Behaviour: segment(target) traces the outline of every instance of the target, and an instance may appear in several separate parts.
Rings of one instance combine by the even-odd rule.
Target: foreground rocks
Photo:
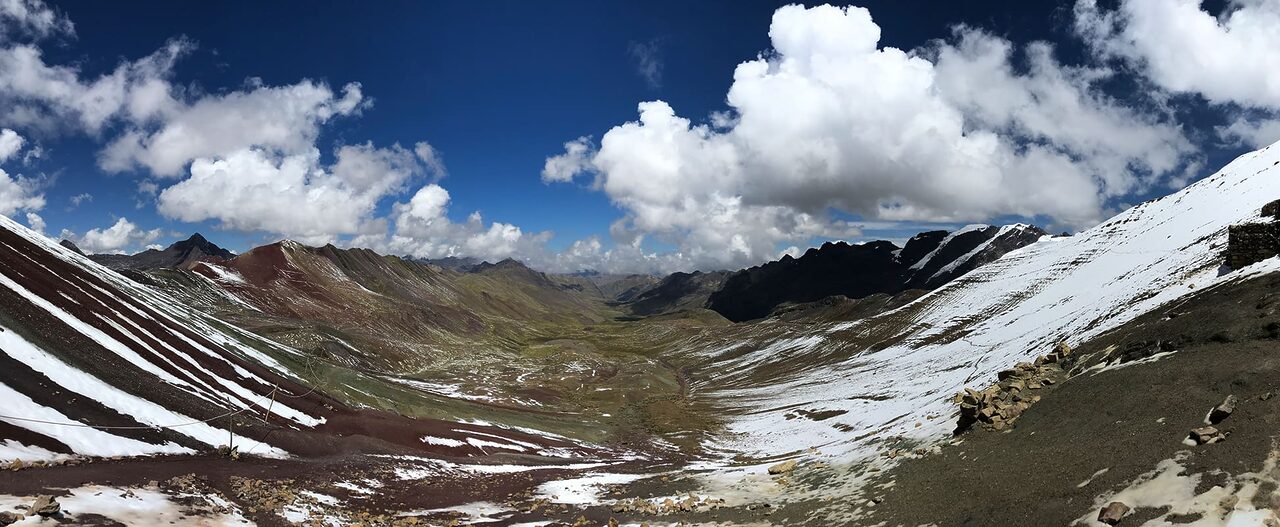
[[[1187,437],[1186,442],[1191,445],[1203,445],[1216,443],[1226,439],[1227,434],[1215,426],[1221,423],[1235,412],[1239,399],[1234,395],[1228,395],[1223,402],[1211,409],[1205,420],[1207,426],[1192,429]]]
[[[1228,395],[1224,401],[1210,411],[1208,418],[1208,424],[1212,425],[1216,425],[1222,422],[1234,412],[1238,403],[1238,400],[1235,395]]]
[[[1210,426],[1192,429],[1188,437],[1189,441],[1196,445],[1202,445],[1216,443],[1225,440],[1227,436],[1215,427]]]
[[[611,507],[613,513],[638,513],[652,515],[666,515],[687,512],[702,512],[719,509],[724,506],[726,500],[699,496],[694,494],[690,494],[682,499],[665,498],[661,501],[653,501],[640,498],[619,501]]]
[[[42,517],[50,517],[58,515],[61,511],[61,507],[55,498],[49,495],[39,495],[30,508],[30,515],[38,515]]]
[[[1111,502],[1100,510],[1097,521],[1110,525],[1117,525],[1124,516],[1130,511],[1130,507],[1121,502]]]
[[[967,388],[955,396],[954,401],[960,405],[960,416],[954,433],[958,435],[966,431],[976,424],[981,423],[993,430],[1005,430],[1024,412],[1041,399],[1036,391],[1056,383],[1064,374],[1064,370],[1074,359],[1071,348],[1064,342],[1058,344],[1051,353],[1037,357],[1033,363],[1019,362],[1013,368],[997,372],[998,382],[982,391]]]
[[[770,466],[766,471],[771,475],[777,475],[789,473],[795,470],[798,464],[796,460],[792,459],[787,461]]]

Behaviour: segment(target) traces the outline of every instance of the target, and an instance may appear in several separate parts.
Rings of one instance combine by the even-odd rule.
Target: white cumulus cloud
[[[70,240],[87,253],[94,253],[117,254],[126,252],[125,250],[147,245],[163,235],[163,230],[158,228],[149,230],[142,229],[126,218],[120,217],[112,226],[105,228],[94,228],[79,236],[69,230],[63,230],[61,234],[62,238]]]
[[[340,95],[333,92],[327,85],[305,80],[296,84],[278,87],[259,86],[249,91],[239,91],[201,98],[189,103],[170,98],[168,88],[158,87],[153,101],[134,111],[139,117],[146,116],[136,127],[118,137],[105,148],[99,160],[100,167],[112,173],[143,167],[159,177],[179,177],[191,160],[225,154],[249,148],[255,148],[290,154],[304,153],[312,148],[321,126],[332,117],[353,114],[366,102],[358,83],[345,85]]]
[[[492,261],[515,257],[527,260],[547,253],[545,246],[552,233],[547,232],[527,233],[514,224],[498,222],[486,223],[480,212],[472,212],[464,222],[455,222],[448,217],[448,206],[451,200],[449,192],[438,184],[432,183],[420,187],[408,201],[394,204],[391,215],[392,221],[387,231],[367,233],[352,240],[349,245],[372,248],[385,253],[425,258],[439,258],[453,256],[469,256]]]
[[[0,215],[11,216],[20,211],[25,211],[32,213],[43,208],[45,204],[45,198],[43,192],[45,181],[40,178],[30,178],[19,175],[15,176],[0,168]],[[4,162],[17,155],[22,149],[25,143],[25,139],[11,129],[2,129],[0,133],[0,163]]]
[[[786,6],[775,12],[770,29],[772,51],[738,66],[726,98],[731,110],[702,124],[681,116],[663,100],[639,104],[639,120],[615,126],[603,135],[597,150],[584,138],[567,143],[564,154],[547,159],[543,181],[567,181],[580,174],[593,174],[592,184],[626,212],[618,231],[660,237],[700,267],[739,266],[775,257],[780,243],[856,234],[855,226],[830,218],[831,208],[873,219],[937,221],[983,220],[1002,215],[1049,216],[1062,225],[1086,225],[1106,215],[1107,200],[1176,178],[1191,147],[1177,126],[1158,116],[1141,115],[1099,93],[1094,84],[1109,72],[1061,65],[1048,44],[1036,43],[1022,51],[1031,67],[1023,72],[1010,65],[1019,53],[1008,41],[970,28],[957,28],[956,38],[913,53],[879,45],[881,31],[865,8]]]
[[[415,153],[399,146],[380,148],[365,144],[338,147],[333,165],[321,166],[319,151],[314,149],[300,154],[281,155],[257,148],[240,150],[223,156],[197,159],[192,163],[188,178],[161,191],[157,203],[158,211],[166,217],[188,222],[218,220],[224,228],[275,233],[310,242],[328,242],[340,235],[362,233],[373,227],[373,212],[380,200],[402,190],[405,184],[424,170]]]
[[[14,131],[8,128],[0,130],[0,162],[5,162],[19,152],[25,144],[24,138]]]
[[[1157,88],[1172,94],[1188,94],[1202,97],[1212,104],[1235,114],[1229,124],[1218,128],[1218,133],[1225,138],[1244,142],[1252,146],[1263,146],[1280,139],[1280,52],[1280,2],[1273,0],[1237,0],[1226,2],[1220,13],[1208,12],[1200,0],[1121,0],[1114,10],[1102,9],[1095,0],[1078,0],[1075,7],[1076,30],[1100,58],[1124,61]]]

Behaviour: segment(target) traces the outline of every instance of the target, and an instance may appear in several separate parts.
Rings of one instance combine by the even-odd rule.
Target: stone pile
[[[960,415],[955,434],[960,434],[979,422],[993,430],[1005,430],[1024,412],[1041,399],[1035,392],[1055,383],[1063,374],[1063,367],[1073,359],[1071,348],[1065,343],[1059,343],[1051,353],[1037,357],[1033,363],[1021,362],[1011,368],[997,373],[998,382],[982,391],[967,388],[953,399],[960,407]]]
[[[637,498],[622,500],[615,503],[610,510],[615,513],[637,513],[653,515],[665,515],[686,512],[699,512],[718,509],[725,504],[725,500],[699,496],[691,493],[681,499],[664,498],[661,502]]]

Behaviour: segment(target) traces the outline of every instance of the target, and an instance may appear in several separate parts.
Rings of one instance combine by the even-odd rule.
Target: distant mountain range
[[[893,295],[911,289],[932,290],[1011,251],[1033,243],[1047,234],[1035,226],[1017,224],[1004,226],[972,225],[954,232],[932,231],[916,235],[900,248],[887,240],[856,244],[830,242],[808,250],[799,259],[786,255],[779,260],[734,273],[725,280],[723,286],[709,296],[707,306],[735,322],[764,317],[780,304],[810,302],[836,295],[859,298],[881,293]]]
[[[91,254],[89,258],[108,267],[118,270],[136,270],[160,268],[185,268],[206,258],[233,259],[235,254],[212,243],[197,232],[187,239],[172,244],[163,250],[151,249],[132,255],[102,254]],[[83,254],[72,242],[64,239],[61,243],[65,246]]]
[[[741,271],[679,272],[663,277],[635,274],[607,274],[591,271],[563,274],[540,273],[511,258],[494,263],[468,257],[425,258],[383,257],[366,250],[340,249],[331,245],[315,250],[337,262],[350,261],[350,255],[421,265],[447,272],[495,277],[507,283],[520,284],[539,290],[557,290],[612,302],[636,316],[649,316],[693,309],[710,309],[734,322],[766,317],[780,306],[815,302],[834,295],[857,299],[879,294],[896,295],[908,290],[932,290],[1008,252],[1034,242],[1047,233],[1037,227],[1021,224],[1002,226],[972,225],[954,232],[930,231],[913,236],[902,248],[886,240],[861,243],[829,242],[796,258],[790,256]],[[241,258],[196,234],[163,250],[150,249],[134,255],[93,254],[88,258],[119,271],[141,271],[151,269],[188,269],[218,279],[220,266],[237,270],[278,244],[256,248]],[[71,242],[63,240],[63,245],[80,252]],[[253,273],[258,266],[252,263],[245,272]],[[302,247],[289,241],[287,247]]]

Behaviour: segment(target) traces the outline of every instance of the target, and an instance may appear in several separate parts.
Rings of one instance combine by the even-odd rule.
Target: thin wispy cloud
[[[661,54],[661,42],[657,39],[644,42],[631,42],[628,46],[628,54],[633,61],[633,65],[638,75],[643,79],[650,89],[660,89],[663,84],[663,74],[664,64]]]

